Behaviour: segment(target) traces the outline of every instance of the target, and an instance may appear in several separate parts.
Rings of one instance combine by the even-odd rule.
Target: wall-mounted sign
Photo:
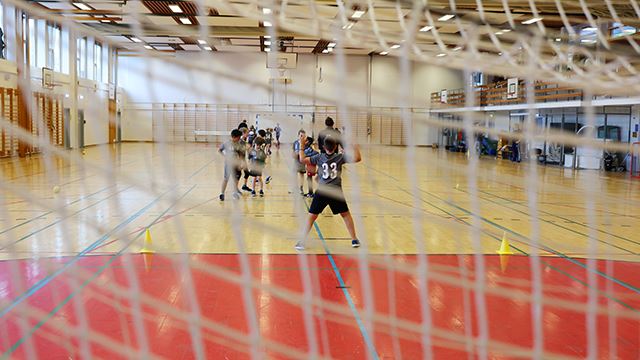
[[[440,99],[441,103],[447,103],[447,90],[445,89],[446,90],[442,90],[440,94]]]
[[[517,99],[518,97],[518,78],[509,78],[507,82],[507,99]]]

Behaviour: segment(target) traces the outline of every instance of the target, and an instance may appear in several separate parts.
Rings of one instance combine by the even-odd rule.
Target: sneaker
[[[224,194],[220,194],[219,196],[219,200],[222,201],[226,200],[225,199],[225,195]]]
[[[271,176],[267,176],[265,180],[265,184],[269,184],[272,178]]]
[[[314,196],[313,192],[308,192],[306,195],[306,197],[311,198]]]
[[[243,191],[251,192],[253,190],[246,185],[243,185],[242,188]]]
[[[251,193],[252,197],[256,197],[256,193],[254,189],[252,192],[251,190]]]
[[[294,247],[296,250],[301,251],[305,250],[305,248],[302,242],[297,242],[295,246]]]
[[[353,248],[357,248],[360,247],[360,243],[359,240],[355,239],[353,240],[352,241],[352,246]]]
[[[233,198],[237,200],[241,198],[241,193],[239,192],[234,192],[233,194]]]
[[[259,195],[260,197],[264,197],[264,193],[263,190],[260,190]]]

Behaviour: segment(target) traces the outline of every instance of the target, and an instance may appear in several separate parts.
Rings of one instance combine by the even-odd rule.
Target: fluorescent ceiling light
[[[265,14],[271,14],[272,12],[273,11],[269,8],[264,8],[262,10],[264,15]]]
[[[264,41],[264,45],[266,46],[270,46],[271,45],[271,41]]]
[[[504,54],[501,52],[498,53],[499,57],[500,56]]]
[[[73,5],[82,10],[88,11],[89,10],[93,10],[87,4],[79,2],[74,2]]]
[[[447,21],[455,17],[456,16],[452,14],[448,14],[443,16],[438,19],[440,21]]]
[[[269,21],[264,21],[263,24],[265,27],[271,27],[272,25],[273,24]]]
[[[432,26],[426,25],[428,26],[425,26],[419,29],[420,32],[427,32],[433,29],[433,26]]]
[[[132,41],[137,43],[141,43],[142,41],[136,37],[131,37],[131,39]]]
[[[153,48],[153,47],[149,45],[145,45],[144,48],[150,50],[154,49]]]
[[[511,31],[511,29],[502,29],[501,31],[504,33],[512,32]]]
[[[444,53],[439,53],[439,54],[435,56],[439,57],[443,57],[447,55]]]
[[[322,53],[326,53],[330,52],[326,49],[322,51]]]
[[[336,46],[336,43],[335,42],[331,42],[328,44],[328,48],[329,47],[331,48]]]
[[[462,47],[460,46],[458,46],[454,48],[453,51],[458,51],[462,49]]]
[[[198,40],[198,43],[202,45],[206,44],[208,43],[204,40]]]
[[[192,24],[191,20],[188,19],[190,18],[183,17],[179,19],[182,24],[188,25]]]
[[[581,42],[582,43],[588,44],[592,44],[598,42],[594,39],[582,39]]]
[[[348,22],[350,23],[346,24],[341,28],[344,29],[350,29],[356,24],[353,22]]]
[[[101,23],[111,23],[111,20],[100,20]]]
[[[496,35],[501,35],[505,33],[503,31],[499,31],[494,34]]]
[[[168,5],[169,9],[175,13],[183,13],[183,11],[180,6],[175,4],[170,4],[172,5]]]
[[[269,35],[264,35],[265,40],[266,39],[270,39],[272,37]]]
[[[269,52],[272,50],[269,48],[265,48],[264,50],[265,52]]]
[[[209,46],[204,46],[203,48],[205,49],[203,50],[212,51],[212,48]]]
[[[388,54],[388,52],[386,51],[382,51],[384,52],[380,52],[380,55],[384,56]]]
[[[361,10],[357,10],[353,12],[352,18],[358,19],[362,17],[365,13],[365,11]]]
[[[556,42],[560,42],[561,40],[561,38],[556,38],[555,40]]]
[[[593,32],[597,31],[597,28],[593,27],[585,27],[587,28],[583,28],[582,30],[588,32]]]
[[[400,45],[399,44],[395,44],[391,46],[391,49],[396,49],[400,48]]]
[[[541,21],[544,18],[536,17],[522,22],[522,24],[528,25],[531,24]]]
[[[328,50],[327,48],[328,52],[333,52],[334,48],[328,48]]]

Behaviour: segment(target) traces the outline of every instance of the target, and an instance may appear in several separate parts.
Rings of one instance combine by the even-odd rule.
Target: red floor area
[[[192,267],[190,272],[182,271],[182,255],[153,256],[150,263],[140,255],[119,257],[103,256],[84,257],[56,277],[46,277],[67,264],[71,259],[49,259],[0,262],[0,352],[13,358],[28,358],[31,348],[39,358],[83,358],[83,344],[94,357],[111,359],[126,358],[122,352],[129,348],[139,349],[144,342],[139,339],[136,324],[144,324],[149,351],[159,357],[174,359],[192,359],[199,343],[208,359],[250,359],[247,337],[250,328],[242,288],[238,283],[221,279],[220,274]],[[368,333],[379,359],[418,359],[424,354],[420,332],[421,301],[418,289],[420,280],[415,274],[417,256],[392,256],[393,260],[414,270],[413,274],[387,270],[381,265],[384,256],[370,257],[377,264],[369,264],[372,305],[380,316],[370,329],[360,327],[355,316],[365,316],[366,291],[358,261],[335,255],[335,261],[356,309],[354,314],[327,255],[308,256],[313,294],[327,306],[313,308],[315,344],[323,355],[341,359],[366,359],[367,346],[363,332]],[[282,359],[297,355],[303,359],[311,344],[307,339],[301,295],[303,288],[300,258],[295,255],[249,255],[248,262],[254,279],[265,285],[291,291],[275,295],[269,290],[253,290],[251,294],[261,338],[267,341],[267,357]],[[427,290],[433,327],[432,350],[436,358],[450,359],[467,358],[468,350],[476,354],[478,350],[469,340],[468,334],[478,335],[480,319],[477,315],[475,293],[460,287],[463,277],[475,282],[475,265],[473,256],[428,256],[431,277]],[[529,352],[534,344],[531,303],[527,299],[531,292],[530,258],[513,255],[502,272],[499,256],[485,256],[487,289],[484,296],[490,341],[489,354],[492,358],[514,358],[521,351]],[[588,355],[586,304],[588,299],[587,274],[584,268],[566,259],[543,257],[541,272],[544,296],[549,303],[543,307],[541,319],[545,352],[581,359]],[[640,355],[640,325],[638,313],[640,297],[639,263],[598,261],[598,303],[605,310],[596,316],[598,358],[638,359]],[[210,270],[242,273],[238,255],[188,255],[189,260]],[[190,314],[192,293],[199,302],[202,338],[193,340],[186,314]],[[139,284],[142,304],[131,301],[132,280]],[[8,307],[35,284],[41,285],[15,307]],[[78,325],[81,337],[67,331]],[[394,302],[398,324],[391,322]],[[87,333],[94,337],[88,342],[81,341]],[[602,277],[607,270],[615,281]],[[83,284],[93,273],[98,275]]]

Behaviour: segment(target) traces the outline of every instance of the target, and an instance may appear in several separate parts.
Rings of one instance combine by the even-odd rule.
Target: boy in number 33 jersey
[[[354,144],[353,148],[354,152],[353,155],[338,153],[338,141],[332,136],[327,136],[324,140],[323,146],[326,153],[317,154],[311,157],[307,157],[304,152],[304,146],[307,140],[306,135],[302,134],[299,139],[301,146],[298,154],[300,162],[306,165],[310,164],[318,166],[318,179],[319,183],[318,188],[314,195],[312,203],[309,210],[309,217],[305,229],[304,236],[306,237],[310,229],[321,212],[329,205],[334,215],[340,213],[350,234],[353,247],[359,247],[360,244],[356,236],[354,222],[345,199],[341,185],[342,181],[341,177],[342,167],[345,163],[356,163],[361,161],[361,154],[358,146]],[[297,242],[295,248],[298,250],[304,250],[304,240]]]

